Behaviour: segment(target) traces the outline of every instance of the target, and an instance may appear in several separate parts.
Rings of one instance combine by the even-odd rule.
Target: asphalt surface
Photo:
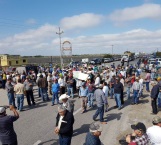
[[[20,112],[20,118],[14,123],[14,127],[18,137],[18,141],[19,145],[58,145],[58,136],[54,132],[55,125],[56,121],[57,109],[57,105],[51,107],[51,101],[47,102],[42,102],[38,95],[37,89],[35,87],[34,94],[35,94],[36,106],[28,107],[25,98],[25,103],[24,110],[26,111]],[[109,103],[109,111],[104,114],[105,121],[107,121],[107,125],[103,125],[103,131],[101,136],[101,140],[104,145],[119,145],[118,140],[127,134],[131,133],[130,124],[136,123],[138,121],[144,122],[147,126],[147,127],[151,126],[151,121],[154,116],[150,114],[151,110],[149,94],[144,91],[144,98],[140,100],[140,105],[130,105],[133,100],[127,100],[125,95],[125,104],[123,109],[119,110],[113,108],[115,105],[115,99],[108,99]],[[84,145],[86,133],[89,131],[89,124],[93,122],[92,117],[95,112],[97,108],[95,107],[92,109],[88,109],[86,113],[82,114],[80,110],[81,105],[80,100],[76,95],[74,99],[75,103],[75,115],[74,132],[71,145]],[[0,106],[9,104],[8,103],[7,95],[5,90],[0,89]],[[7,113],[12,115],[12,112],[8,110]],[[133,64],[137,61],[134,61],[129,64]],[[121,62],[115,62],[116,65]],[[160,111],[157,115],[161,115]]]

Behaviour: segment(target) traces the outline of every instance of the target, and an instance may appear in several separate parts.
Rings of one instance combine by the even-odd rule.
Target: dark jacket
[[[73,129],[74,119],[73,113],[70,112],[66,110],[65,116],[63,118],[63,122],[61,124],[59,133],[62,137],[63,136],[71,137],[73,133]],[[58,112],[56,119],[56,126],[58,126],[60,116]]]
[[[38,83],[38,87],[41,88],[46,88],[47,86],[47,81],[45,77],[43,78],[39,78]]]
[[[101,141],[100,141],[99,137],[94,136],[93,134],[89,132],[88,134],[87,132],[85,144],[83,145],[101,145]]]
[[[121,94],[123,90],[123,86],[121,82],[119,82],[116,84],[115,82],[114,87],[114,93],[119,94]]]
[[[151,98],[157,98],[159,93],[159,84],[155,84],[157,85],[154,85],[151,91]]]

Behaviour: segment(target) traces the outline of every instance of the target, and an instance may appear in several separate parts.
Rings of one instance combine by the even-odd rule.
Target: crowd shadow
[[[119,120],[121,119],[121,115],[124,113],[119,112],[121,113],[113,113],[105,115],[108,117],[105,117],[105,120],[108,121],[108,122],[116,119]]]
[[[73,137],[78,135],[82,135],[81,134],[89,132],[89,125],[91,124],[84,124],[79,128],[74,130],[73,135]]]

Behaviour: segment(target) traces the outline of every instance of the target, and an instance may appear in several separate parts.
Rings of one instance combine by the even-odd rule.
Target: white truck
[[[89,63],[89,59],[87,58],[83,58],[82,61],[82,63]]]

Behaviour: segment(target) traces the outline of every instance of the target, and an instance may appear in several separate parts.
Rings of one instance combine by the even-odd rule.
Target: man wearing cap
[[[142,88],[141,87],[139,82],[139,78],[137,77],[136,76],[135,81],[132,86],[133,94],[133,100],[132,105],[140,103],[138,102],[139,100],[139,93],[140,93]]]
[[[152,122],[153,126],[148,128],[147,130],[147,134],[149,138],[152,145],[161,145],[161,117],[157,116],[153,118]]]
[[[133,144],[131,143],[136,143],[138,145],[148,145],[149,141],[148,135],[146,133],[146,126],[141,122],[136,123],[138,124],[131,125],[131,127],[134,131],[134,133],[126,136],[126,142],[130,144],[129,145]]]
[[[99,136],[101,135],[102,129],[102,127],[98,124],[100,123],[95,122],[91,124],[90,123],[89,131],[86,136],[85,144],[83,145],[101,145],[101,142]]]
[[[28,105],[31,106],[31,102],[32,100],[32,104],[35,105],[35,102],[33,94],[33,83],[29,78],[29,76],[26,76],[26,79],[23,84],[24,84],[26,95]]]
[[[64,94],[59,97],[59,101],[62,101],[63,104],[62,105],[67,109],[65,110],[69,110],[68,111],[73,113],[74,109],[74,103],[67,98],[69,98],[71,97],[65,94]]]
[[[58,107],[58,113],[56,119],[56,127],[54,131],[55,133],[59,135],[59,144],[62,145],[71,145],[71,141],[73,133],[73,129],[74,119],[73,113],[72,113],[67,110],[66,109],[63,105],[62,105]]]
[[[14,105],[12,106],[16,107],[15,103],[14,92],[14,87],[11,82],[12,82],[12,79],[10,78],[9,77],[5,86],[5,88],[7,91],[8,101],[9,99],[9,105]]]
[[[10,105],[10,110],[13,111],[14,115],[14,116],[7,115],[6,113],[6,109],[4,107],[0,107],[0,141],[2,144],[3,145],[15,145],[19,144],[17,142],[17,136],[14,130],[13,123],[15,121],[19,118],[19,114],[18,113],[14,107],[15,106]]]
[[[108,104],[107,103],[107,100],[105,96],[103,91],[102,90],[103,86],[101,83],[98,88],[95,90],[94,95],[95,100],[96,98],[97,105],[97,109],[94,115],[93,114],[93,118],[94,122],[99,114],[100,116],[100,122],[103,124],[107,124],[107,122],[104,122],[104,117],[103,119],[104,115],[104,105]]]

